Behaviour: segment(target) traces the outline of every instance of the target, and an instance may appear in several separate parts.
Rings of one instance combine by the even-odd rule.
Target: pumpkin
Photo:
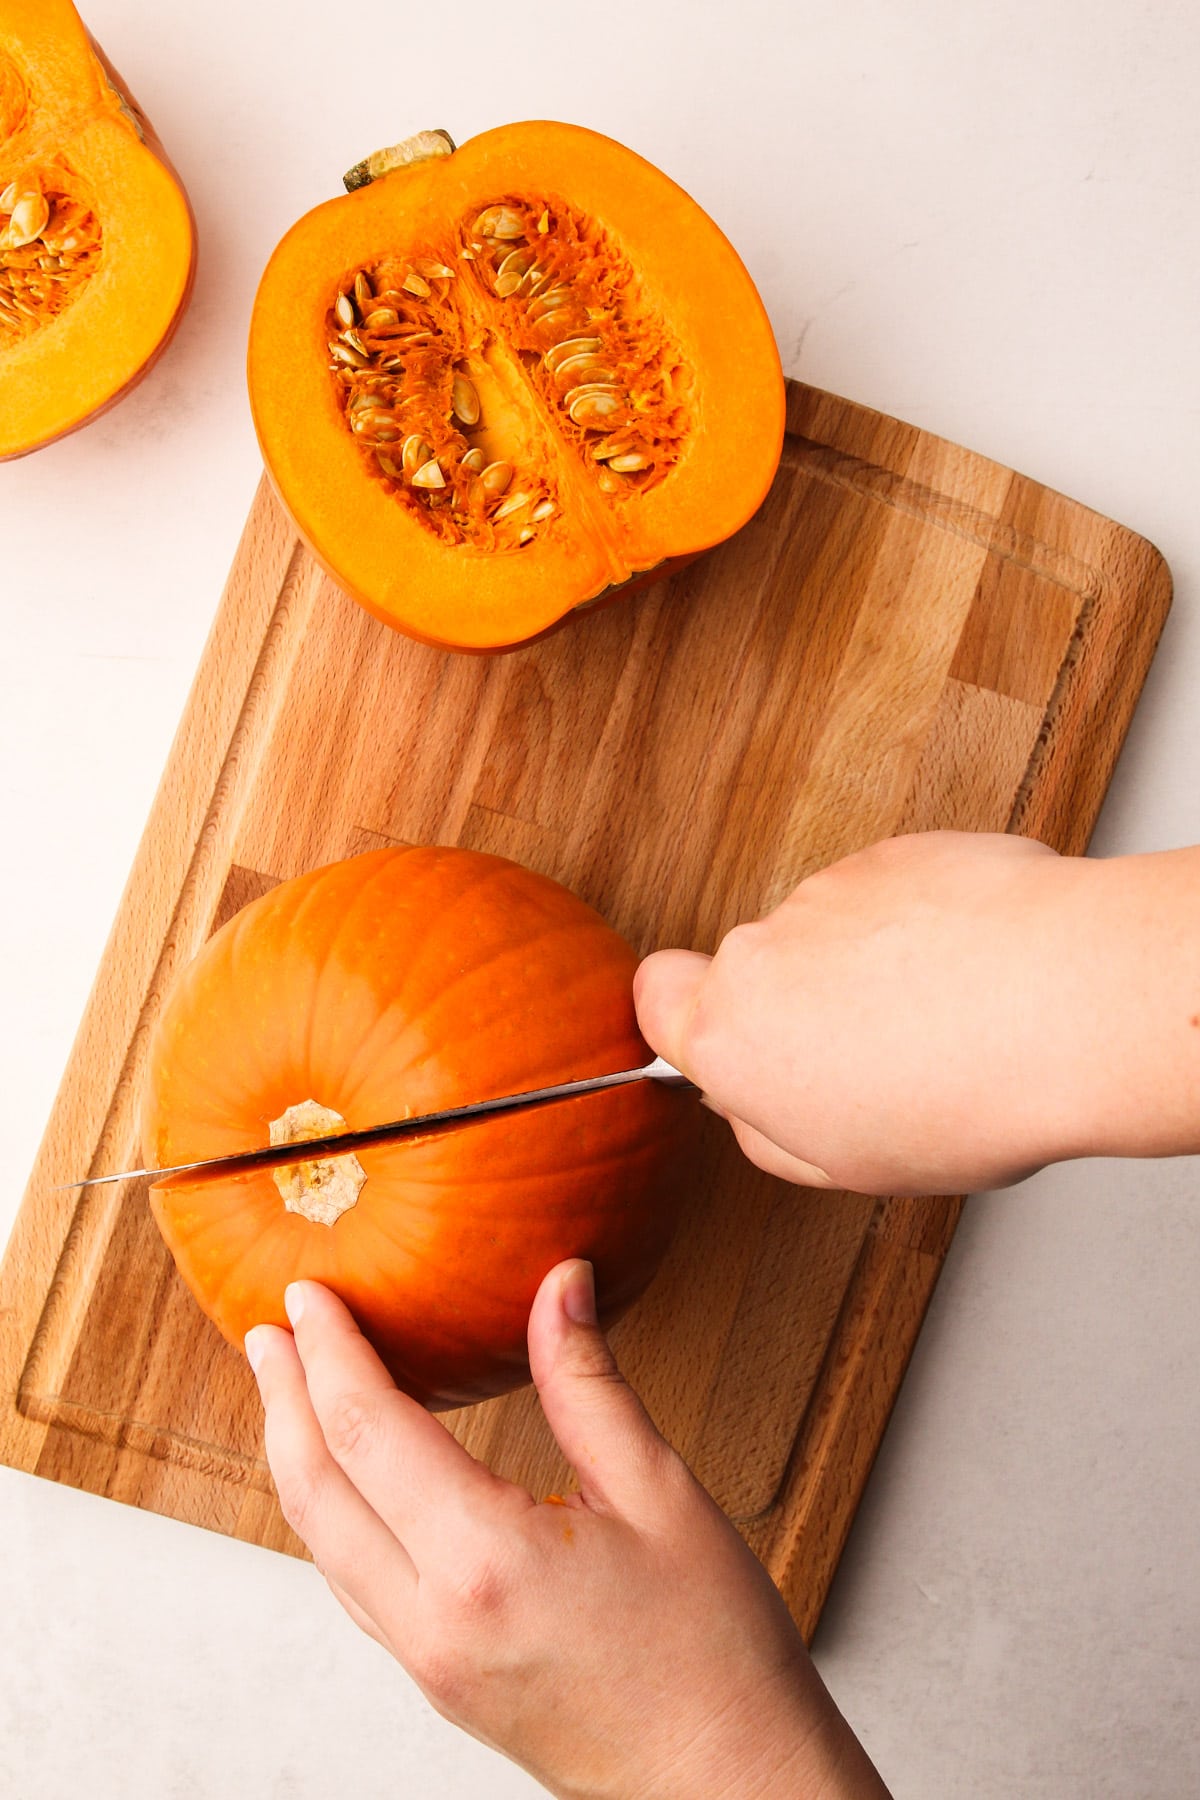
[[[778,465],[784,421],[784,381],[769,322],[749,274],[716,224],[668,177],[616,141],[567,123],[531,122],[489,130],[456,149],[445,132],[426,132],[355,167],[345,179],[352,191],[309,212],[287,233],[267,264],[252,313],[248,365],[250,403],[268,474],[297,530],[336,581],[381,620],[425,641],[462,650],[499,650],[544,634],[576,609],[659,576],[733,534],[760,506]]]
[[[358,1127],[643,1064],[651,1055],[637,1031],[631,997],[635,952],[590,908],[559,884],[504,859],[461,849],[398,847],[364,854],[286,882],[245,908],[212,937],[174,990],[152,1038],[143,1110],[143,1154],[157,1167]],[[685,1095],[647,1080],[342,1156],[232,1176],[174,1177],[151,1188],[151,1209],[181,1273],[204,1310],[235,1346],[257,1322],[285,1324],[284,1289],[295,1278],[322,1280],[343,1298],[401,1386],[434,1408],[460,1404],[505,1391],[529,1378],[524,1335],[537,1285],[557,1260],[576,1254],[594,1261],[602,1318],[614,1320],[646,1286],[665,1251],[676,1218],[678,1157],[692,1105]]]
[[[0,460],[26,454],[79,427],[112,404],[141,379],[168,342],[186,307],[194,273],[194,231],[188,200],[147,121],[67,0],[0,0],[0,391]]]

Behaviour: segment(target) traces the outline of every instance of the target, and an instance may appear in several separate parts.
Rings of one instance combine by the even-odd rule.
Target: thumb
[[[583,1498],[593,1509],[635,1518],[662,1511],[663,1483],[675,1454],[656,1429],[640,1400],[622,1377],[597,1321],[593,1268],[587,1261],[574,1260],[557,1265],[544,1279],[532,1307],[529,1329],[530,1367],[546,1419],[562,1451],[577,1473]]]
[[[636,1014],[643,1035],[654,1050],[686,1073],[694,1073],[686,1067],[687,1043],[691,1021],[703,983],[712,959],[700,953],[682,950],[663,950],[646,957],[635,974],[633,989]]]

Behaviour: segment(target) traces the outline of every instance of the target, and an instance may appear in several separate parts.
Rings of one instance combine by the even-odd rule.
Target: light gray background
[[[1042,0],[662,4],[545,5],[219,0],[177,9],[143,0],[90,0],[88,22],[161,131],[194,199],[202,250],[194,304],[168,357],[131,399],[86,432],[0,472],[4,693],[0,717],[5,843],[0,899],[0,1063],[7,1148],[0,1235],[8,1231],[259,474],[241,371],[249,306],[264,261],[281,232],[367,150],[429,124],[460,137],[515,118],[562,116],[622,138],[689,188],[736,242],[765,295],[787,370],[1010,463],[1143,531],[1164,550],[1176,575],[1177,601],[1095,843],[1102,855],[1200,841],[1200,625],[1197,621],[1200,229],[1200,26],[1186,1]],[[900,1799],[1177,1799],[1200,1792],[1197,1706],[1200,1269],[1196,1165],[1076,1164],[969,1206],[839,1574],[816,1648],[821,1669]],[[435,1719],[397,1670],[341,1616],[310,1567],[0,1469],[0,1788],[16,1800],[378,1800],[529,1796],[535,1784]]]

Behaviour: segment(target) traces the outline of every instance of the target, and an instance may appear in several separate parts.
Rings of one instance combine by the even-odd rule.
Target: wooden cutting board
[[[642,950],[673,944],[712,950],[728,927],[773,906],[807,873],[888,833],[946,827],[1027,832],[1074,853],[1085,848],[1171,598],[1160,554],[1129,531],[994,463],[831,395],[792,385],[783,462],[768,501],[734,541],[644,594],[582,616],[547,641],[498,659],[447,655],[380,627],[324,578],[264,488],[258,493],[0,1275],[0,1456],[19,1468],[301,1555],[278,1510],[263,1453],[260,1408],[245,1364],[193,1306],[150,1221],[143,1183],[60,1194],[56,1183],[138,1163],[134,1113],[149,1029],[177,973],[219,922],[274,883],[332,859],[397,840],[458,843],[511,856],[574,887]],[[804,1630],[811,1634],[959,1214],[957,1199],[876,1200],[794,1190],[749,1168],[717,1119],[706,1118],[702,1182],[666,1268],[615,1337],[619,1358],[659,1422],[769,1566]],[[450,1416],[451,1428],[478,1456],[542,1494],[567,1479],[530,1392]]]

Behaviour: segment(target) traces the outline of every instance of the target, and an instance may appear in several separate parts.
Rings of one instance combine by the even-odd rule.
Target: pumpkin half
[[[636,1028],[631,995],[635,953],[595,912],[557,883],[498,857],[458,849],[399,847],[356,857],[284,883],[228,921],[188,968],[165,1009],[152,1042],[142,1118],[144,1154],[155,1167],[370,1125],[643,1063],[650,1055]],[[602,1317],[616,1318],[648,1284],[668,1244],[676,1216],[678,1155],[691,1111],[687,1095],[642,1082],[339,1157],[226,1177],[174,1178],[151,1189],[151,1208],[182,1275],[202,1307],[235,1346],[257,1322],[286,1324],[283,1290],[295,1278],[319,1279],[342,1296],[402,1387],[431,1406],[457,1405],[503,1392],[529,1379],[524,1335],[538,1283],[559,1259],[578,1254],[594,1261]]]
[[[194,272],[194,229],[186,196],[149,124],[67,0],[0,0],[0,392],[0,460],[26,454],[77,428],[112,404],[144,375],[170,338],[187,304]]]
[[[456,148],[444,132],[427,132],[358,166],[345,178],[352,191],[311,211],[288,232],[269,261],[253,308],[248,367],[250,402],[268,473],[297,529],[335,580],[380,619],[421,639],[462,650],[502,649],[542,634],[576,608],[686,560],[733,534],[761,504],[779,462],[785,391],[772,330],[750,276],[721,230],[683,190],[641,157],[604,136],[565,123],[529,122],[491,130]]]

